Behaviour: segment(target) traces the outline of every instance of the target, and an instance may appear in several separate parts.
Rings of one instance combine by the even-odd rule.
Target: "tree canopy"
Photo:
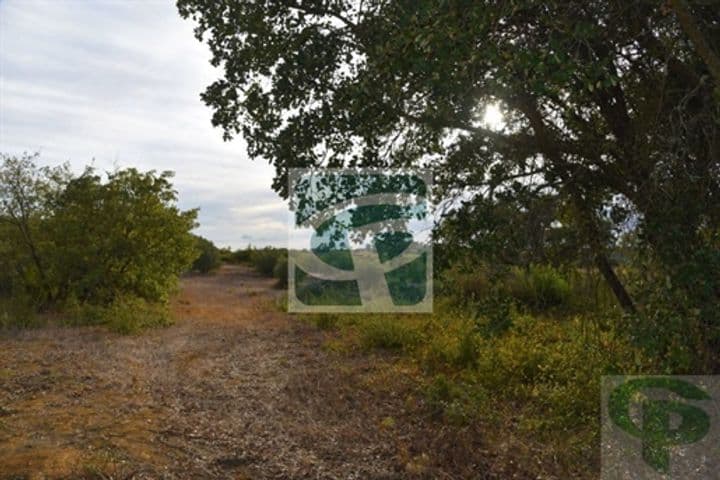
[[[431,167],[442,200],[455,199],[448,212],[466,209],[477,198],[557,196],[568,222],[592,251],[595,262],[626,311],[635,312],[635,303],[614,271],[608,253],[618,230],[633,229],[641,247],[670,279],[676,295],[702,310],[700,322],[718,329],[716,310],[720,293],[720,12],[712,2],[643,0],[625,1],[300,0],[232,1],[178,0],[179,14],[196,21],[196,36],[209,44],[214,65],[222,68],[222,75],[201,94],[227,139],[242,134],[253,157],[266,159],[277,167],[274,189],[286,196],[287,170],[294,167]],[[497,105],[503,113],[504,125],[490,125],[482,121],[487,105]]]

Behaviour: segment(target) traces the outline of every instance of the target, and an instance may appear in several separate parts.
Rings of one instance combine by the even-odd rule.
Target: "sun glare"
[[[501,130],[505,124],[503,115],[498,103],[493,103],[486,106],[483,118],[483,124],[488,128],[495,130]]]

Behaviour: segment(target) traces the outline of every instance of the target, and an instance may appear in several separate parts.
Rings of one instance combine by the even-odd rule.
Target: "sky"
[[[56,165],[67,161],[78,174],[88,164],[104,171],[127,167],[173,171],[181,209],[200,207],[198,232],[220,246],[243,247],[249,244],[284,246],[287,242],[287,206],[270,188],[274,170],[265,162],[249,160],[242,138],[224,143],[221,130],[211,127],[211,111],[199,98],[201,91],[221,75],[209,64],[210,50],[193,37],[193,22],[181,19],[172,0],[0,0],[0,153],[39,152],[41,164]]]

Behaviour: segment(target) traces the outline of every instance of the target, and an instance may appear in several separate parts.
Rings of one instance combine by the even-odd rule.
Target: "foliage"
[[[559,270],[550,266],[533,264],[525,268],[511,267],[491,268],[482,264],[471,266],[456,263],[453,267],[442,272],[440,292],[454,297],[462,304],[475,307],[481,312],[507,310],[511,302],[538,311],[544,311],[554,308],[570,306],[572,296],[572,287]],[[475,270],[469,271],[473,266]]]
[[[115,298],[110,304],[103,305],[89,304],[80,304],[73,301],[66,305],[66,322],[71,325],[102,325],[117,333],[126,334],[132,334],[151,327],[167,326],[172,323],[170,312],[167,303],[159,302],[150,302],[138,297],[124,296]]]
[[[24,155],[19,158],[3,155],[0,167],[0,227],[5,234],[0,242],[0,248],[4,253],[0,262],[4,272],[0,277],[0,291],[12,300],[26,299],[44,309],[61,307],[68,302],[105,306],[120,302],[125,298],[136,298],[150,303],[166,301],[177,282],[178,276],[190,266],[195,255],[195,241],[189,231],[195,227],[196,210],[180,211],[175,205],[177,196],[170,183],[171,173],[140,172],[131,168],[107,173],[105,180],[90,167],[77,177],[65,167],[50,168],[36,166],[37,155]]]
[[[280,259],[287,256],[287,252],[284,250],[271,247],[264,247],[266,248],[252,250],[250,256],[250,261],[255,269],[262,275],[268,277],[273,277],[274,275],[276,265]]]
[[[278,288],[288,288],[288,261],[287,256],[283,256],[277,260],[273,272],[273,276],[278,280],[277,285]]]
[[[220,267],[222,263],[222,252],[209,240],[199,236],[195,236],[197,248],[200,253],[198,257],[194,261],[192,265],[192,270],[202,273],[208,273]]]
[[[25,299],[19,298],[11,299],[7,297],[0,296],[0,330],[12,328],[29,328],[41,326],[44,322],[36,313],[34,306]]]
[[[435,314],[428,316],[351,315],[315,316],[321,325],[340,329],[345,342],[356,343],[367,349],[388,349],[403,353],[408,361],[421,367],[422,376],[417,379],[424,393],[427,409],[450,423],[464,425],[480,422],[489,437],[500,436],[503,442],[518,442],[527,447],[542,449],[553,462],[542,462],[542,468],[561,469],[557,476],[567,478],[567,472],[584,471],[588,477],[598,468],[599,457],[596,446],[599,441],[600,385],[602,375],[651,373],[658,367],[615,326],[602,325],[589,317],[576,317],[568,319],[546,318],[511,311],[511,325],[488,336],[477,328],[479,320],[476,313],[443,296],[437,301]],[[537,466],[537,458],[520,458],[528,468]]]
[[[61,299],[73,294],[81,301],[96,303],[108,303],[125,293],[151,301],[163,301],[175,287],[178,275],[189,267],[196,252],[193,237],[188,233],[195,225],[196,211],[180,212],[175,205],[176,195],[170,182],[171,173],[140,172],[132,168],[108,173],[106,183],[90,168],[79,177],[72,179],[60,194],[47,223],[57,256],[53,261],[57,286],[54,296]]]
[[[703,324],[715,331],[720,303],[717,232],[720,226],[720,65],[717,9],[706,2],[546,2],[523,0],[510,2],[422,1],[404,2],[327,0],[322,2],[240,1],[213,4],[200,0],[178,0],[179,13],[197,22],[196,37],[207,42],[222,76],[205,90],[202,98],[213,111],[213,124],[222,128],[227,139],[242,133],[251,156],[270,160],[278,171],[273,187],[286,196],[288,169],[295,167],[433,167],[437,194],[447,202],[448,221],[444,243],[459,255],[484,251],[495,260],[522,267],[535,263],[572,263],[584,269],[592,261],[625,311],[634,316],[640,309],[609,261],[622,233],[631,230],[689,309],[700,309]],[[701,368],[712,369],[720,361],[715,336],[702,339],[702,351],[711,353]],[[496,105],[503,113],[504,125],[488,125],[481,120],[488,105]],[[563,288],[554,280],[551,296]]]
[[[536,196],[520,191],[498,195],[493,198],[478,196],[463,203],[461,207],[453,210],[444,218],[436,233],[438,241],[439,264],[445,268],[458,264],[477,263],[527,267],[532,264],[573,265],[583,265],[591,263],[590,253],[565,215],[565,206],[557,195],[544,194]]]
[[[48,257],[54,250],[53,240],[48,237],[48,229],[44,228],[46,221],[52,214],[53,206],[59,196],[72,177],[66,164],[55,168],[36,166],[37,154],[14,157],[2,154],[0,168],[0,229],[3,234],[0,240],[0,248],[2,252],[0,259],[2,286],[2,293],[31,298],[40,304],[52,301],[55,294],[56,281],[52,278],[52,264]]]
[[[370,316],[357,324],[360,342],[361,346],[366,349],[375,348],[394,350],[399,350],[412,348],[419,340],[419,335],[407,318],[386,316],[378,315],[380,316]]]
[[[487,408],[488,394],[483,388],[470,380],[450,378],[444,374],[440,373],[433,377],[425,389],[425,395],[430,409],[436,414],[444,416],[451,423],[465,425],[481,412],[485,412]]]
[[[250,262],[252,253],[253,249],[254,250],[252,246],[248,245],[245,249],[239,249],[232,251],[228,248],[227,250],[223,248],[222,254],[224,262],[232,264],[238,264]]]
[[[552,307],[557,307],[569,304],[570,288],[568,283],[558,271],[549,266],[531,265],[525,270],[513,269],[509,277],[506,281],[506,287],[510,295],[525,305],[542,310]]]

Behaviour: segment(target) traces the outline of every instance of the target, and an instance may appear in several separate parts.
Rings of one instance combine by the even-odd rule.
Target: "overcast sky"
[[[198,233],[209,238],[220,246],[283,245],[287,242],[286,205],[270,188],[273,172],[266,163],[250,161],[241,140],[223,142],[220,130],[212,128],[210,121],[211,112],[198,96],[218,75],[209,63],[209,49],[194,38],[192,22],[181,19],[172,0],[0,0],[0,152],[13,154],[40,151],[42,164],[56,164],[68,161],[77,172],[90,163],[102,170],[133,166],[141,169],[172,170],[176,172],[175,183],[182,208],[201,207]]]

